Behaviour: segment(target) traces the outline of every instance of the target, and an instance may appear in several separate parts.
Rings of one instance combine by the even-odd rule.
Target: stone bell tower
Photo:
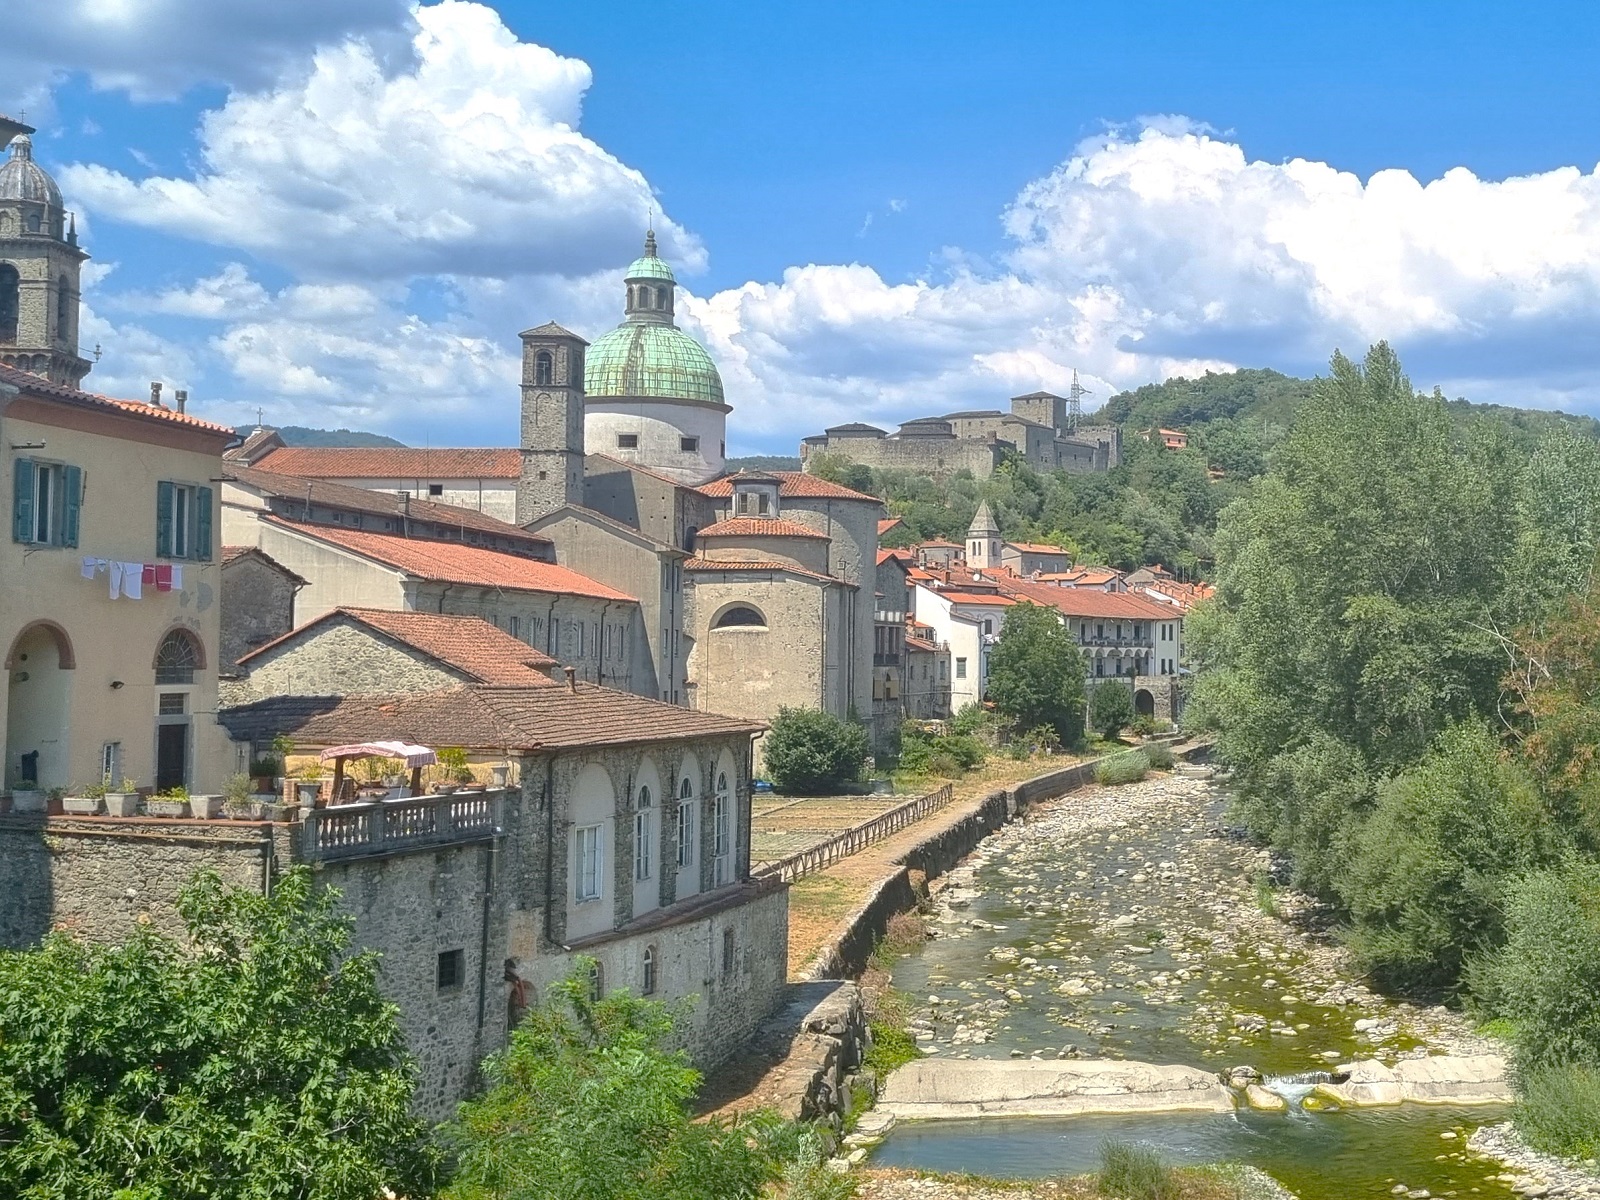
[[[968,566],[979,568],[996,568],[1002,565],[1002,540],[999,529],[987,501],[982,501],[967,533],[966,561]]]
[[[517,522],[523,525],[567,504],[582,504],[584,493],[584,360],[587,341],[553,322],[522,332],[521,433],[522,464],[517,497]]]
[[[0,165],[0,362],[41,375],[54,383],[77,387],[92,365],[78,354],[79,284],[81,265],[89,256],[78,247],[74,218],[65,212],[61,192],[51,177],[33,161],[29,127],[0,120],[0,139],[10,140],[9,159]]]

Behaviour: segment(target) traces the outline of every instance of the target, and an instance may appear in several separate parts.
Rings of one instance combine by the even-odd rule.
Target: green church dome
[[[585,390],[587,397],[661,397],[724,404],[724,392],[719,373],[706,350],[690,336],[671,324],[629,321],[594,341],[585,355]]]
[[[635,260],[629,267],[624,277],[626,281],[645,280],[656,280],[675,282],[675,276],[666,261],[651,253]]]

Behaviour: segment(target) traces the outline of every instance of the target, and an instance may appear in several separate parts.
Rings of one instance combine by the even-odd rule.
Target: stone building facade
[[[78,246],[74,219],[66,212],[60,190],[53,179],[34,161],[29,128],[9,121],[0,127],[0,145],[10,141],[9,160],[0,165],[0,363],[35,373],[54,383],[77,388],[92,364],[79,353],[80,269],[89,256]]]
[[[1112,425],[1080,425],[1069,415],[1069,400],[1045,391],[1012,398],[1011,411],[973,410],[906,421],[895,434],[859,421],[837,426],[803,440],[799,449],[803,464],[820,454],[875,468],[907,470],[943,479],[965,470],[980,480],[992,474],[1007,452],[1019,454],[1038,471],[1105,472],[1121,462],[1121,430]]]
[[[308,582],[252,546],[223,546],[220,561],[220,602],[222,618],[220,635],[219,666],[225,673],[236,666],[240,658],[290,632],[295,626],[295,595]]]

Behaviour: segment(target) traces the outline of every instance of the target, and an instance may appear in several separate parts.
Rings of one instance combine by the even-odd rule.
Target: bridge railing
[[[854,854],[941,809],[953,801],[953,784],[947,784],[939,789],[901,804],[869,820],[799,852],[757,867],[752,874],[758,877],[776,877],[788,882],[793,882]]]

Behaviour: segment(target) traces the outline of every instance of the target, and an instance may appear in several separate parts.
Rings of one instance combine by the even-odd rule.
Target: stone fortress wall
[[[803,465],[821,453],[877,469],[898,469],[945,478],[964,470],[981,479],[992,475],[1007,449],[1022,455],[1037,471],[1064,470],[1076,473],[1105,472],[1121,463],[1121,430],[1112,425],[1085,425],[1072,421],[1066,398],[1042,392],[1012,398],[1010,411],[978,410],[907,420],[894,435],[864,422],[837,426],[803,440],[799,449]]]

